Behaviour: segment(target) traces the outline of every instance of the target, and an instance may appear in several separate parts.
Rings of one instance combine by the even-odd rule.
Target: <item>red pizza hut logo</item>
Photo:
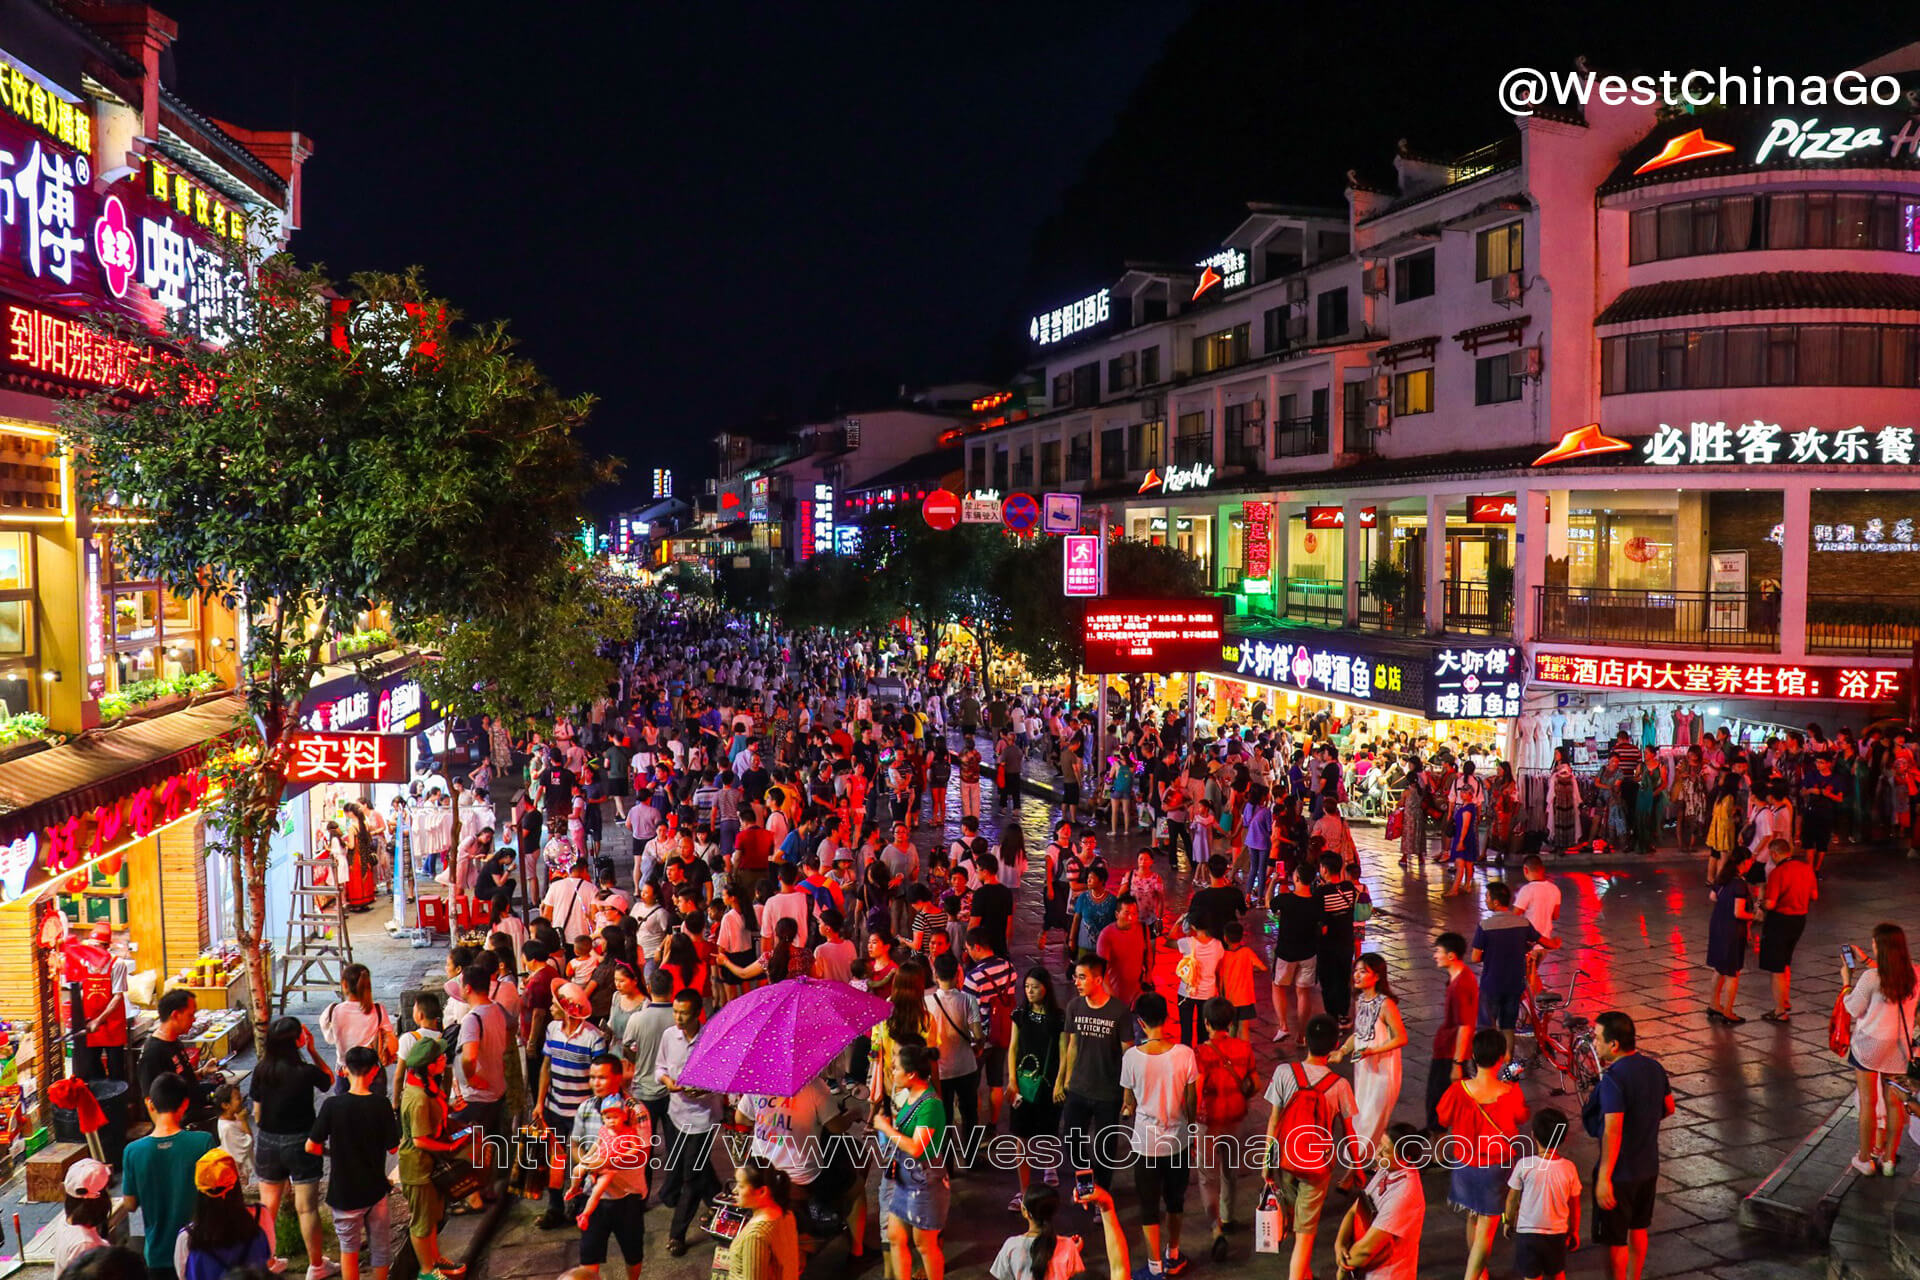
[[[1516,497],[1486,496],[1474,496],[1469,499],[1469,523],[1482,523],[1513,524],[1517,519],[1517,501]]]

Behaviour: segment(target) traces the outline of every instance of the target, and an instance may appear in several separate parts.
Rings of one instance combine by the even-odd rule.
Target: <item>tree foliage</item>
[[[783,622],[793,627],[862,630],[884,626],[897,611],[890,610],[884,593],[877,590],[869,571],[870,567],[858,558],[834,553],[817,553],[786,574],[779,588],[779,613]]]
[[[994,566],[992,588],[1001,603],[994,639],[1000,647],[1020,655],[1033,675],[1049,680],[1077,671],[1085,656],[1079,628],[1085,603],[1063,596],[1064,540],[1034,537],[1012,545]],[[1167,598],[1201,596],[1209,591],[1199,562],[1177,548],[1121,539],[1107,543],[1109,594],[1129,598]]]
[[[325,640],[376,603],[390,611],[398,639],[447,653],[459,667],[504,658],[516,637],[529,638],[556,620],[539,611],[558,607],[571,621],[591,603],[561,577],[587,489],[608,475],[573,440],[591,401],[562,397],[521,357],[502,325],[467,326],[445,301],[429,295],[417,275],[361,275],[338,287],[322,273],[275,257],[257,267],[252,329],[217,351],[188,347],[154,366],[156,388],[133,403],[107,394],[72,403],[63,411],[63,446],[74,455],[83,500],[127,517],[115,530],[116,552],[131,568],[177,592],[219,598],[245,616],[249,739],[215,765],[227,794],[209,824],[214,837],[241,855],[248,892],[239,938],[255,961],[256,1013],[264,1017],[268,984],[259,931],[264,921],[267,847],[284,787],[284,740],[317,673]],[[497,697],[524,706],[571,654],[591,657],[595,634],[555,628],[532,652],[494,672]]]

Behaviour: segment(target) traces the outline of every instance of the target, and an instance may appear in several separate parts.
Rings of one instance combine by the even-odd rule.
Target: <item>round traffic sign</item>
[[[1003,525],[1017,533],[1023,533],[1035,528],[1040,518],[1039,504],[1032,495],[1016,492],[1005,499],[1002,510]]]
[[[939,488],[928,494],[923,503],[923,516],[930,527],[940,531],[947,531],[956,527],[960,520],[961,504],[958,495],[943,488]]]

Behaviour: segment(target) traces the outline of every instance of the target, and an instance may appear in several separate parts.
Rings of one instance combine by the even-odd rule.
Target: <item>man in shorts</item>
[[[1319,1178],[1306,1178],[1280,1167],[1281,1144],[1298,1135],[1283,1135],[1280,1130],[1282,1116],[1304,1077],[1306,1087],[1322,1091],[1334,1117],[1334,1129],[1328,1136],[1336,1142],[1351,1131],[1358,1104],[1351,1084],[1332,1072],[1327,1060],[1340,1041],[1339,1027],[1333,1016],[1323,1013],[1309,1018],[1302,1033],[1307,1056],[1304,1064],[1279,1063],[1264,1096],[1271,1108],[1266,1130],[1269,1183],[1276,1188],[1282,1204],[1291,1207],[1290,1226],[1294,1242],[1288,1280],[1309,1280],[1313,1246],[1329,1189],[1340,1167],[1336,1159]]]
[[[445,1047],[439,1038],[427,1037],[412,1045],[403,1061],[406,1073],[400,1108],[400,1138],[397,1151],[399,1180],[409,1208],[409,1234],[423,1273],[431,1272],[450,1279],[464,1275],[466,1269],[447,1260],[439,1250],[438,1233],[446,1215],[446,1202],[430,1177],[435,1153],[468,1153],[467,1145],[439,1138],[448,1111],[444,1089]]]
[[[1675,1104],[1664,1068],[1655,1060],[1637,1051],[1634,1021],[1624,1012],[1608,1011],[1595,1020],[1595,1046],[1605,1066],[1598,1087],[1601,1127],[1589,1133],[1600,1141],[1600,1153],[1593,1180],[1596,1241],[1608,1248],[1611,1280],[1641,1280],[1659,1175],[1659,1126],[1664,1119],[1674,1114]]]
[[[1273,949],[1271,992],[1277,1029],[1272,1039],[1277,1043],[1301,1033],[1311,1013],[1312,994],[1317,984],[1318,951],[1321,931],[1320,910],[1314,894],[1314,865],[1304,857],[1294,867],[1288,884],[1276,887],[1271,899],[1272,913],[1276,925]]]
[[[1784,1024],[1790,1016],[1791,965],[1795,949],[1805,929],[1811,902],[1818,897],[1818,880],[1812,868],[1787,839],[1775,838],[1769,845],[1770,864],[1763,896],[1764,915],[1761,930],[1758,958],[1759,967],[1770,975],[1775,1007],[1762,1015],[1765,1020]]]
[[[1190,1172],[1187,1155],[1197,1110],[1198,1068],[1194,1050],[1167,1037],[1168,1004],[1164,996],[1149,991],[1137,999],[1133,1010],[1146,1032],[1143,1042],[1126,1050],[1121,1060],[1122,1116],[1132,1116],[1131,1144],[1149,1271],[1179,1276],[1189,1265],[1179,1247]]]

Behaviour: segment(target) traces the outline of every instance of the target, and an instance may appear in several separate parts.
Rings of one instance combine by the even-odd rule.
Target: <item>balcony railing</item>
[[[1410,635],[1424,634],[1426,630],[1420,584],[1411,581],[1390,595],[1379,591],[1372,581],[1363,581],[1360,592],[1359,611],[1359,625],[1362,629]]]
[[[1860,654],[1910,653],[1920,638],[1920,599],[1895,597],[1809,593],[1807,605],[1807,646],[1809,651]]]
[[[1495,588],[1484,582],[1447,580],[1442,583],[1445,604],[1444,629],[1449,633],[1492,636],[1512,634],[1512,604],[1510,587]]]
[[[1091,449],[1077,449],[1069,452],[1066,465],[1066,478],[1069,483],[1088,481],[1091,476]]]
[[[1752,591],[1740,595],[1712,594],[1705,592],[1540,585],[1534,589],[1537,618],[1534,635],[1545,640],[1729,649],[1778,650],[1780,597]]]
[[[1287,578],[1278,604],[1283,617],[1324,626],[1340,626],[1345,622],[1345,581],[1307,578]]]
[[[1237,433],[1230,432],[1225,442],[1223,464],[1228,467],[1258,469],[1262,461],[1262,442],[1258,424],[1251,424]]]
[[[1029,489],[1033,487],[1033,466],[1029,463],[1022,465],[1016,465],[1013,471],[1011,488],[1018,490]]]
[[[1280,458],[1322,456],[1328,452],[1329,441],[1327,424],[1324,418],[1307,417],[1276,421],[1273,425],[1273,457]]]
[[[1210,433],[1177,436],[1174,441],[1174,465],[1182,465],[1207,464],[1213,462],[1213,441]]]

